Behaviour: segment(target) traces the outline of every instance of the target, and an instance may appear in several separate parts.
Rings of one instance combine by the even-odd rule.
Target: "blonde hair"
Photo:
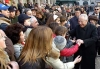
[[[1,49],[0,50],[0,69],[7,69],[7,66],[9,62],[8,58],[9,59],[5,51]]]
[[[58,59],[60,56],[60,52],[53,48],[51,52],[49,53],[48,57],[53,57],[51,58]]]
[[[6,52],[4,51],[5,50],[0,47],[0,69],[7,69],[7,65],[9,61],[10,61],[8,56]],[[2,38],[3,37],[2,30],[1,30],[0,34],[0,38]]]
[[[46,56],[46,54],[47,56],[52,49],[52,38],[53,40],[52,33],[53,33],[51,29],[49,27],[43,26],[39,26],[35,28],[33,28],[28,37],[26,40],[25,46],[24,47],[21,53],[21,55],[19,61],[22,60],[23,60],[23,64],[27,62],[32,63],[36,62],[37,60],[42,58],[43,60]]]

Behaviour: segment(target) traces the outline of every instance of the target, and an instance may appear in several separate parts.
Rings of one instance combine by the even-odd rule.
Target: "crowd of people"
[[[24,5],[20,2],[19,2],[16,7],[14,3],[10,6],[6,5],[7,4],[0,3],[0,54],[0,69],[74,69],[95,69],[95,60],[96,56],[100,55],[100,8],[99,6],[95,6],[94,11],[92,15],[88,15],[88,13],[84,6],[80,6],[68,7],[65,5],[58,6],[58,5],[52,5],[47,4],[40,6],[39,7],[37,2],[33,5],[29,2],[28,4],[24,4]]]

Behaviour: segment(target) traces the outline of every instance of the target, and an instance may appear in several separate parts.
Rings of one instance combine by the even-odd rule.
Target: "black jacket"
[[[98,35],[97,34],[97,28],[93,25],[89,23],[83,28],[82,28],[78,25],[76,28],[69,32],[71,36],[75,36],[77,40],[78,39],[82,39],[84,42],[85,43],[81,45],[79,49],[75,55],[75,57],[79,55],[83,56],[82,57],[81,65],[81,69],[95,69],[95,64],[96,50],[96,43]],[[77,67],[74,69],[79,69],[79,65],[77,63],[75,67]]]
[[[34,63],[30,63],[28,62],[24,64],[23,65],[23,61],[19,61],[19,65],[20,69],[51,69],[49,68],[50,67],[46,68],[46,64],[44,60],[40,59],[38,61]],[[33,58],[34,58],[34,57],[33,56]]]

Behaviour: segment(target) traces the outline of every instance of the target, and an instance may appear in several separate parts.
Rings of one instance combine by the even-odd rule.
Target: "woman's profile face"
[[[57,18],[56,21],[59,25],[60,23],[60,18]]]
[[[5,37],[0,34],[0,47],[1,49],[5,49],[6,47],[5,41]]]
[[[20,33],[20,42],[24,42],[25,40],[25,35],[22,30]]]
[[[36,17],[41,18],[42,18],[42,15],[40,14],[36,14]]]

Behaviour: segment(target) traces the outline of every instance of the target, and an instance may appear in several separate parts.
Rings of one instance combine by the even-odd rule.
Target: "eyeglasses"
[[[94,10],[98,10],[100,9],[96,9]]]

